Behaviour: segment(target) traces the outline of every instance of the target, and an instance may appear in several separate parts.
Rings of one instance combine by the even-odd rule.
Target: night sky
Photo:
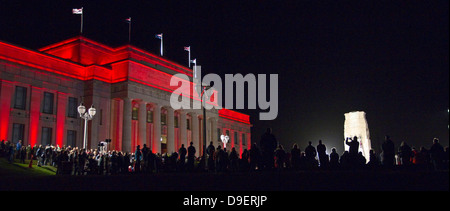
[[[295,1],[186,1],[42,1],[0,0],[0,40],[28,48],[35,49],[79,35],[81,16],[72,14],[72,8],[84,8],[84,37],[115,47],[128,43],[128,25],[124,20],[132,16],[132,29],[131,44],[155,54],[159,53],[159,40],[155,39],[155,34],[164,33],[164,53],[166,58],[187,66],[187,52],[183,50],[183,46],[191,46],[192,55],[202,67],[203,73],[230,74],[279,74],[279,111],[277,119],[270,121],[259,121],[259,110],[238,110],[251,116],[252,127],[252,141],[258,141],[266,127],[271,127],[278,140],[288,149],[296,142],[303,151],[309,141],[316,145],[321,138],[328,149],[335,146],[340,154],[343,150],[344,113],[352,111],[366,111],[373,147],[378,153],[385,134],[390,135],[398,148],[402,140],[418,148],[422,146],[431,147],[433,137],[439,137],[443,146],[448,146],[449,140],[448,119],[449,93],[449,10],[448,1]]]

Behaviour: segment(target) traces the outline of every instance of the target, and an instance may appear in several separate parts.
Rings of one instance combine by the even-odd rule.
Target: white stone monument
[[[355,135],[358,139],[359,145],[359,152],[362,152],[363,156],[365,157],[367,162],[369,161],[369,153],[371,146],[370,135],[368,125],[366,118],[366,113],[363,111],[355,111],[353,112],[345,113],[344,132],[344,146],[346,151],[349,151],[349,146],[345,144],[345,138],[351,138],[352,140]]]

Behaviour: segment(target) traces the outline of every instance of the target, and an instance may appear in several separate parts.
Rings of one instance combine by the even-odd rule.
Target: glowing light
[[[344,134],[344,139],[348,137],[349,138],[353,138],[354,136],[358,137],[358,141],[360,144],[359,150],[363,155],[369,162],[369,152],[371,148],[370,134],[369,131],[368,124],[366,120],[366,113],[363,111],[356,111],[354,112],[345,113]],[[345,151],[349,151],[349,146],[344,143]]]
[[[224,150],[226,147],[226,145],[229,141],[230,137],[227,135],[221,135],[221,138],[223,145]]]

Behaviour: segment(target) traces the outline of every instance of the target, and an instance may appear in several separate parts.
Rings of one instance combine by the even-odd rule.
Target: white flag
[[[83,14],[83,8],[78,9],[74,8],[72,11],[73,14]]]

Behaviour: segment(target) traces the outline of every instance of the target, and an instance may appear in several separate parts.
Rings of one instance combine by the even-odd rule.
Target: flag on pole
[[[128,18],[124,20],[126,20],[126,21],[129,25],[129,44],[131,41],[131,17]]]
[[[190,56],[191,58],[190,53],[191,55],[190,50],[190,46],[186,47],[183,48],[185,49],[183,50],[188,51],[188,65],[190,69],[191,62],[189,61],[191,61]]]
[[[72,11],[73,14],[83,14],[83,8],[77,9],[78,8],[74,8]]]
[[[74,8],[72,9],[72,13],[74,14],[81,15],[81,22],[80,20],[81,24],[80,29],[80,34],[82,34],[83,28],[83,7],[79,8],[81,9]]]
[[[194,60],[191,60],[191,64],[192,63],[196,64],[196,59],[192,59]]]
[[[156,38],[161,40],[160,55],[163,56],[163,33],[159,34],[156,34],[155,36]]]

